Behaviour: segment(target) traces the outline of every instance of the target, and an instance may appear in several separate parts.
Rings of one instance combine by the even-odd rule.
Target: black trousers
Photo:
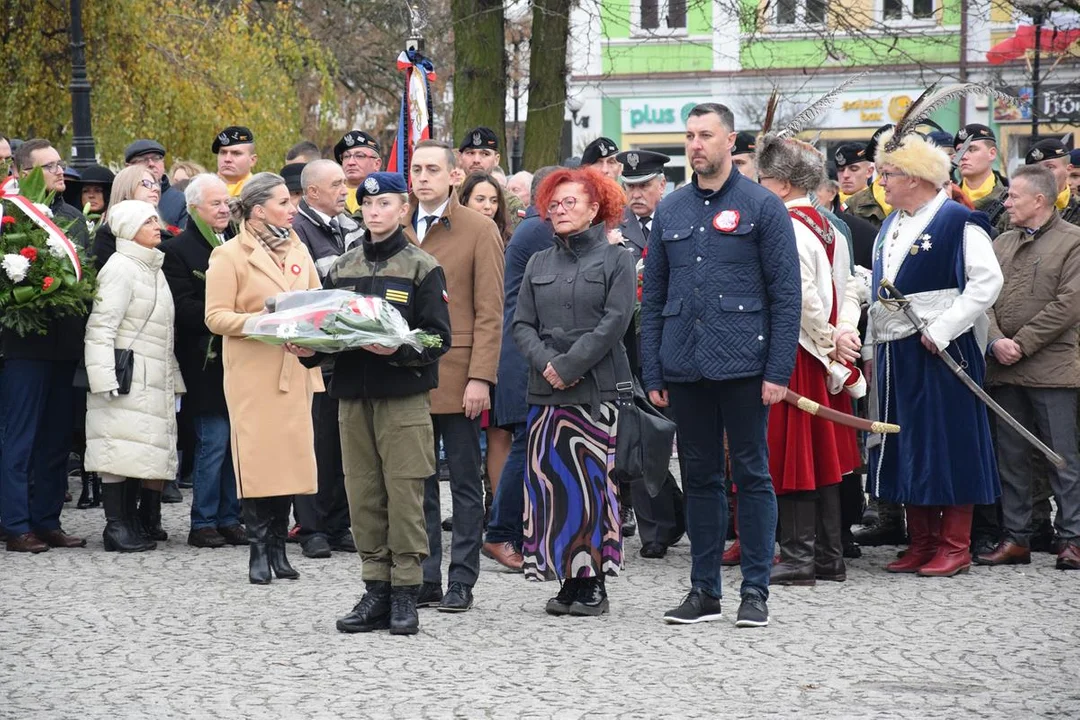
[[[318,393],[314,395],[312,408],[318,477],[318,492],[314,495],[300,495],[294,496],[296,518],[301,527],[301,539],[318,533],[333,539],[350,531],[350,516],[342,460],[340,435],[338,421],[338,402],[326,393]]]

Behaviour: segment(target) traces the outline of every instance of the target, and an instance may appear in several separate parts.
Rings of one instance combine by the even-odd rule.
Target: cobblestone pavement
[[[246,582],[246,549],[197,550],[186,546],[188,500],[165,508],[165,526],[172,536],[158,551],[133,555],[105,554],[101,543],[102,510],[65,509],[65,528],[90,539],[87,549],[53,551],[37,556],[0,552],[0,718],[32,720],[118,718],[744,718],[1080,718],[1078,597],[1080,574],[1055,571],[1052,556],[1040,555],[1027,567],[975,569],[967,575],[941,580],[891,576],[881,569],[895,549],[872,549],[850,565],[848,582],[807,588],[775,588],[771,598],[772,625],[765,629],[735,629],[738,571],[726,574],[725,620],[697,626],[667,627],[659,618],[688,589],[689,549],[685,540],[660,561],[639,558],[637,538],[628,540],[625,574],[609,584],[612,613],[599,619],[551,618],[541,608],[556,586],[528,582],[484,558],[473,611],[458,616],[421,610],[421,634],[411,638],[338,634],[333,620],[351,608],[361,590],[357,557],[339,554],[328,560],[307,560],[289,545],[302,579],[259,588]]]

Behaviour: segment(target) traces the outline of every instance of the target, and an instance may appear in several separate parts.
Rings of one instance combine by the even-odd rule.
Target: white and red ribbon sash
[[[59,227],[27,198],[19,194],[19,190],[16,178],[10,177],[0,185],[0,199],[9,202],[20,210],[33,222],[48,234],[65,253],[72,265],[77,280],[81,281],[83,276],[80,259],[76,248]]]

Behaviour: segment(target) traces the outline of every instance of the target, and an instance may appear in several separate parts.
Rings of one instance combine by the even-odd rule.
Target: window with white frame
[[[936,0],[880,0],[881,16],[884,21],[933,20],[935,11]]]
[[[773,25],[783,28],[793,28],[810,25],[824,25],[827,18],[828,0],[773,0],[774,11],[772,17]]]
[[[677,34],[685,33],[687,26],[687,0],[635,0],[632,4],[632,24],[635,34]]]

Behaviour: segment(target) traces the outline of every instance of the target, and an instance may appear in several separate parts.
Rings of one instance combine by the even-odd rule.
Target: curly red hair
[[[627,201],[626,195],[617,182],[604,175],[598,170],[590,166],[571,169],[563,168],[552,172],[541,182],[534,203],[542,219],[548,219],[548,207],[557,188],[564,183],[577,183],[582,185],[589,200],[599,205],[597,219],[610,228],[617,225],[621,222]]]

